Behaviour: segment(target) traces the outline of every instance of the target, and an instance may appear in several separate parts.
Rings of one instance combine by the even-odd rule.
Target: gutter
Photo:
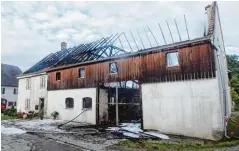
[[[45,72],[38,73],[40,72],[36,73],[30,74],[24,74],[26,75],[23,74],[15,77],[18,79],[31,77],[35,76],[44,75],[47,73]]]
[[[224,77],[223,79],[222,75],[223,77],[221,67],[221,62],[219,60],[219,55],[218,51],[219,51],[217,47],[213,44],[212,43],[212,47],[216,50],[217,59],[218,63],[218,68],[220,76],[220,78],[222,86],[223,92],[222,91],[223,95],[224,113],[224,121],[223,119],[224,123],[224,135],[226,138],[230,138],[227,133],[228,119],[227,108],[227,104],[226,91]]]

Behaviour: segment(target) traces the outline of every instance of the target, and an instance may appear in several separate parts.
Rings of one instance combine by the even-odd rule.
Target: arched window
[[[74,108],[74,99],[70,97],[69,97],[65,99],[65,102],[66,108]]]
[[[83,100],[83,109],[91,109],[92,107],[92,98],[88,97],[84,97]]]

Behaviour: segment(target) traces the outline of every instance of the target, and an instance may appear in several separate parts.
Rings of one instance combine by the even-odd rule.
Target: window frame
[[[4,87],[2,87],[1,90],[1,94],[5,94],[5,90],[6,91]]]
[[[65,109],[74,109],[74,98],[70,97],[66,97],[68,98],[65,98]],[[67,105],[67,99],[70,100],[68,99],[72,100],[72,105]],[[70,103],[69,102],[69,104],[70,104]]]
[[[61,79],[61,72],[56,72],[55,80],[58,81],[62,80]],[[57,75],[59,74],[59,79],[57,79]]]
[[[25,101],[25,110],[30,110],[30,99],[28,97]]]
[[[30,90],[31,88],[31,80],[32,79],[28,78],[26,80],[26,90]]]
[[[46,77],[45,76],[41,76],[40,79],[40,87],[41,89],[46,87]]]
[[[88,109],[86,110],[92,110],[92,105],[93,107],[92,102],[93,99],[90,97],[83,97],[82,100],[82,110]],[[86,98],[90,98],[91,103],[91,107],[90,108],[86,108],[85,105],[87,103],[84,103]]]
[[[109,65],[109,74],[111,75],[120,73],[119,72],[119,67],[117,62],[110,62]],[[115,64],[117,69],[117,72],[115,73],[111,72],[112,70],[111,69],[111,65],[114,64]]]
[[[85,67],[81,67],[79,68],[78,69],[78,77],[79,79],[84,78],[85,78],[85,70],[86,72]],[[80,70],[84,69],[82,70],[84,70],[84,75],[82,76],[80,76]]]
[[[171,52],[167,52],[166,55],[166,66],[169,67],[176,67],[180,66],[179,56],[179,52],[177,51],[173,51]],[[168,62],[168,55],[173,54],[176,53],[177,55],[177,65],[169,65]]]

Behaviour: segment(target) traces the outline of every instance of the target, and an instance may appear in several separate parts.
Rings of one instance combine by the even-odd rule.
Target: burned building
[[[206,7],[208,18],[208,28],[203,37],[176,42],[159,46],[151,47],[129,52],[124,49],[114,45],[115,41],[123,37],[128,41],[124,33],[118,34],[89,43],[85,44],[81,44],[72,48],[70,52],[46,69],[47,79],[47,114],[49,115],[54,111],[59,111],[59,119],[70,120],[82,113],[75,121],[94,124],[117,124],[124,122],[140,121],[143,129],[153,129],[161,132],[215,140],[222,138],[223,134],[226,130],[226,117],[230,116],[231,99],[230,96],[227,73],[227,65],[217,3],[213,2],[210,6]],[[130,48],[132,49],[130,43],[128,42]]]

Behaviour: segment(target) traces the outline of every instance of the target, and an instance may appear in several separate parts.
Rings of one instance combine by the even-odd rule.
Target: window
[[[92,98],[88,97],[84,97],[83,100],[83,109],[91,109],[92,107]]]
[[[5,88],[1,88],[1,94],[5,94]]]
[[[115,63],[110,63],[110,67],[109,65],[110,69],[108,70],[110,70],[110,74],[117,74],[118,72],[118,65],[115,61]]]
[[[167,60],[167,66],[178,66],[179,64],[178,56],[178,52],[171,52],[173,53],[168,53],[166,54]]]
[[[80,68],[78,71],[78,78],[84,78],[85,74],[85,69],[84,68]]]
[[[31,89],[31,80],[29,79],[27,79],[26,84],[26,89],[28,89],[26,90]]]
[[[30,109],[30,99],[26,99],[25,102],[25,109]]]
[[[9,107],[14,106],[15,102],[8,102],[8,105]]]
[[[13,94],[17,94],[17,89],[15,88],[14,87]]]
[[[45,82],[46,84],[45,80],[45,76],[41,76],[40,79],[40,88],[45,88]]]
[[[74,108],[74,99],[69,97],[65,99],[65,104],[67,109],[72,108]]]
[[[56,75],[56,81],[59,81],[61,79],[61,75],[60,72],[57,72]]]

